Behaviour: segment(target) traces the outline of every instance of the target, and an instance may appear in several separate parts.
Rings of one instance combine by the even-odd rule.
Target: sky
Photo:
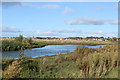
[[[116,2],[3,2],[1,8],[2,6],[2,29],[2,37],[15,37],[21,34],[25,36],[23,37],[59,37],[86,37],[90,36],[101,37],[101,36],[106,37],[117,37],[118,31],[118,22],[119,24],[118,17],[118,3]]]

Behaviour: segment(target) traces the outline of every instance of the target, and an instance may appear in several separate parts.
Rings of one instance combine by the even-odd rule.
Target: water
[[[61,54],[65,54],[67,52],[73,52],[78,46],[90,48],[96,48],[103,47],[103,45],[90,46],[86,45],[49,45],[41,48],[37,48],[29,49],[22,51],[24,52],[24,56],[26,57],[30,57],[34,58],[42,56],[50,55]],[[18,57],[18,55],[19,51],[9,51],[5,52],[2,52],[2,58],[13,58],[17,59]]]

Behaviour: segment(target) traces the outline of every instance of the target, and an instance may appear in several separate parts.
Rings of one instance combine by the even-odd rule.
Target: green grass
[[[7,40],[3,40],[2,42],[2,46],[1,47],[2,51],[17,51],[22,49],[20,48],[27,49],[36,48],[45,46],[45,44],[42,44],[34,43],[27,45],[29,44],[23,44],[20,42],[18,42],[14,40],[9,40],[11,41]]]
[[[21,59],[16,60],[8,59],[3,59],[3,66],[4,64],[3,73],[3,77],[6,78],[42,78],[117,78],[118,69],[117,67],[119,66],[118,53],[117,55],[118,49],[118,45],[108,45],[102,48],[94,49],[89,48],[79,47],[73,52],[64,54],[60,54],[51,56],[47,56],[36,58],[32,58],[28,57]],[[14,70],[12,73],[11,70],[14,69]],[[9,76],[8,74],[9,72]]]
[[[115,68],[106,74],[106,76],[102,76],[106,78],[109,77],[109,78],[118,77],[118,68],[117,67]]]

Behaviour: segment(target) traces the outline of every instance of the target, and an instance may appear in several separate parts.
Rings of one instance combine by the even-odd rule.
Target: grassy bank
[[[78,47],[74,52],[65,54],[61,54],[50,56],[41,57],[37,58],[24,58],[16,60],[12,59],[3,59],[2,61],[3,69],[2,67],[3,77],[6,78],[117,78],[118,76],[118,67],[120,60],[119,62],[118,55],[118,46],[116,45],[108,45],[102,48],[96,49],[85,48],[83,47]]]
[[[109,41],[90,41],[76,40],[43,40],[35,39],[31,39],[32,41],[29,40],[29,38],[27,39],[23,39],[19,41],[18,39],[10,39],[2,40],[2,47],[1,45],[2,49],[1,47],[2,51],[16,51],[21,50],[21,48],[25,49],[29,49],[34,48],[43,47],[47,45],[69,45],[73,44],[80,45],[101,45],[114,44],[115,42],[114,43]]]
[[[0,42],[2,42],[2,46],[0,46],[1,51],[15,51],[27,49],[36,48],[46,46],[44,44],[40,44],[33,42],[32,38],[25,38],[21,35],[19,35],[19,36],[15,38],[11,38],[1,39]]]
[[[17,51],[23,49],[28,49],[42,47],[46,45],[43,44],[39,44],[35,43],[29,44],[24,44],[20,42],[16,42],[15,40],[10,41],[8,40],[3,40],[2,43],[1,50],[4,51]]]

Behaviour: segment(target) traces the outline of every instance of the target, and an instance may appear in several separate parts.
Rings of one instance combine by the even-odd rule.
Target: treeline
[[[1,48],[2,46],[1,50],[4,51],[17,51],[23,49],[21,50],[27,49],[41,47],[46,45],[41,44],[43,45],[38,44],[34,42],[33,42],[32,38],[25,38],[21,35],[18,36],[20,37],[16,37],[15,40],[4,40],[3,39],[2,44]]]
[[[37,39],[52,39],[65,40],[69,39],[74,40],[95,40],[108,41],[116,41],[120,40],[120,38],[115,37],[109,38],[111,37],[104,38],[106,37],[96,37],[90,36],[92,37],[84,37],[86,38],[80,37],[71,37],[63,38],[51,37],[34,37]]]

